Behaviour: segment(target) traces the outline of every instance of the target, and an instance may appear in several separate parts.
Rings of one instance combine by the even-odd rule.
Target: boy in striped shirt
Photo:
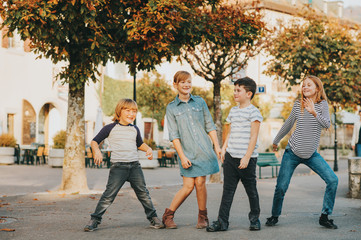
[[[258,193],[256,183],[256,166],[258,154],[257,151],[257,143],[259,128],[263,118],[260,112],[251,102],[256,90],[257,85],[251,78],[246,77],[238,80],[234,83],[234,98],[238,105],[232,108],[228,116],[226,121],[230,123],[230,128],[222,148],[222,156],[221,160],[223,164],[224,178],[223,193],[217,221],[214,221],[212,225],[207,228],[207,232],[224,231],[228,229],[229,221],[229,214],[235,192],[239,181],[241,180],[249,199],[250,207],[249,217],[250,223],[250,230],[252,231],[261,229],[259,220],[260,210]]]

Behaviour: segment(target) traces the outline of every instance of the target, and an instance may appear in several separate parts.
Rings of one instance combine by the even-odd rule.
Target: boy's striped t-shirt
[[[237,106],[232,108],[226,120],[227,122],[231,123],[230,135],[228,140],[227,151],[232,157],[236,158],[240,158],[244,157],[247,151],[250,140],[251,128],[251,123],[255,121],[263,122],[263,118],[259,110],[252,104],[244,108],[240,108]],[[257,143],[251,157],[257,157],[258,155],[257,151],[258,145],[258,139]]]

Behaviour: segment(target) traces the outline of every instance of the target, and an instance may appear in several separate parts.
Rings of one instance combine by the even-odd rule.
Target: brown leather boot
[[[207,209],[205,210],[199,210],[198,218],[198,222],[196,226],[197,229],[202,229],[208,227],[209,223],[207,215]]]
[[[176,229],[177,227],[177,226],[173,220],[175,211],[171,211],[170,209],[166,208],[162,218],[163,223],[167,229]]]

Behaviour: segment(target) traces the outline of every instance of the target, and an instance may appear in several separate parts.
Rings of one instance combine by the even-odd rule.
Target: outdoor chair
[[[15,159],[15,164],[20,164],[21,156],[20,158],[21,154],[21,150],[19,144],[16,144],[15,147],[14,155]]]
[[[170,164],[171,167],[175,166],[176,161],[176,157],[175,157],[176,155],[174,151],[166,151],[165,154],[166,163],[169,164]]]
[[[166,167],[166,159],[164,150],[159,149],[158,151],[158,155],[157,159],[159,163],[159,167]]]
[[[36,153],[34,157],[35,157],[35,164],[36,166],[39,162],[39,166],[41,164],[44,164],[45,163],[44,158],[44,151],[45,147],[43,146],[41,146],[39,145],[36,151]]]

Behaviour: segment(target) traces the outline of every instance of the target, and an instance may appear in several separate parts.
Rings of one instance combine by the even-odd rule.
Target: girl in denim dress
[[[201,97],[191,95],[192,85],[192,81],[190,73],[183,71],[178,71],[174,76],[174,86],[177,90],[178,94],[174,101],[167,105],[166,115],[168,123],[169,139],[173,144],[177,152],[181,176],[183,177],[183,187],[177,193],[173,199],[169,208],[166,208],[163,217],[163,222],[167,228],[178,228],[173,220],[175,211],[191,193],[194,188],[196,188],[198,205],[199,210],[197,228],[206,228],[208,225],[206,202],[207,198],[206,181],[206,175],[217,173],[219,170],[217,155],[220,156],[221,151],[217,137],[215,124],[214,124],[208,108],[205,102]],[[212,141],[214,146],[215,151],[213,150]]]

